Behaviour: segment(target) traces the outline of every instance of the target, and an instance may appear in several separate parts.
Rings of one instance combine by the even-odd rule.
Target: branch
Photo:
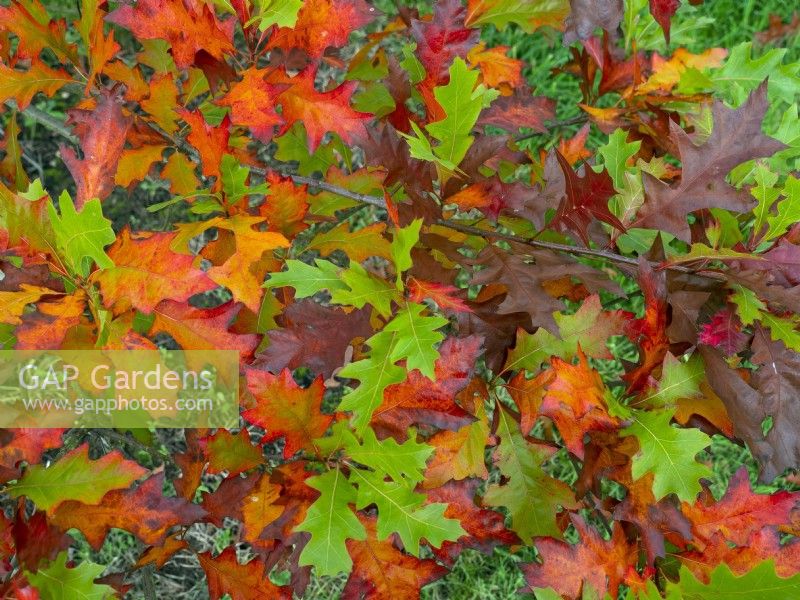
[[[637,259],[607,251],[529,239],[509,234],[485,230],[448,220],[440,219],[437,224],[464,233],[504,240],[543,249],[575,255],[589,256],[606,260],[614,263],[635,266],[639,265]],[[351,191],[345,188],[313,178],[297,175],[289,175],[295,183],[309,185],[363,203],[382,208],[386,208],[385,200],[381,197]],[[78,143],[77,139],[63,122],[34,107],[25,108],[24,114],[64,137],[74,144]],[[177,148],[186,153],[196,162],[200,162],[200,156],[196,149],[181,138],[171,135],[152,122],[145,120],[146,124]],[[670,265],[662,268],[660,263],[651,263],[654,268],[661,268],[716,280],[725,280],[724,276],[718,273],[697,271],[681,265]],[[582,122],[586,117],[580,116],[554,124],[558,126]],[[250,166],[251,172],[265,177],[268,170],[255,166]],[[8,106],[15,106],[12,101],[7,101]]]

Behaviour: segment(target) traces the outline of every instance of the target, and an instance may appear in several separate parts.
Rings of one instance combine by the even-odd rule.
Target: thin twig
[[[509,234],[485,230],[448,220],[440,219],[437,224],[455,230],[474,235],[485,236],[558,252],[595,257],[619,264],[638,266],[637,259],[607,251],[529,239]],[[299,184],[307,184],[332,193],[360,202],[382,208],[387,208],[383,197],[355,192],[342,187],[309,177],[297,175],[291,175],[292,180]],[[31,106],[24,111],[26,115],[74,143],[78,141],[65,124],[44,112]],[[179,149],[187,153],[196,162],[200,162],[200,156],[196,149],[180,138],[171,135],[152,122],[146,120],[145,123]],[[659,263],[651,263],[656,268],[662,268],[716,280],[725,280],[724,274],[706,271],[696,271],[681,265],[668,265],[664,266]],[[572,119],[560,122],[554,125],[564,125],[582,122],[586,117],[580,116]],[[265,177],[268,170],[255,166],[250,166],[250,171]]]
[[[20,115],[26,116],[50,129],[66,139],[73,144],[78,144],[79,140],[65,123],[45,112],[33,106],[29,106],[23,111],[18,111]],[[16,102],[9,100],[5,102],[10,108],[15,109],[17,108]]]

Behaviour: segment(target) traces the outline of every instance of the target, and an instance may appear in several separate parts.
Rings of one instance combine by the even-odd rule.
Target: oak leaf
[[[176,235],[171,233],[131,234],[129,229],[125,227],[107,252],[115,265],[111,268],[96,272],[93,277],[100,287],[105,307],[114,309],[116,315],[133,308],[146,313],[151,313],[160,301],[167,299],[182,303],[195,294],[208,291],[218,286],[197,265],[197,257],[175,253],[169,249]]]
[[[250,368],[246,370],[247,389],[254,396],[256,405],[243,411],[243,416],[246,420],[268,430],[262,441],[266,442],[281,437],[285,437],[284,457],[289,458],[300,450],[317,452],[313,440],[323,436],[334,417],[320,413],[324,392],[324,384],[321,376],[317,377],[308,388],[299,387],[292,377],[291,371],[286,369],[276,376],[268,372]]]
[[[753,203],[746,190],[738,190],[725,181],[725,177],[737,165],[751,159],[771,155],[783,149],[785,145],[775,139],[765,136],[762,132],[762,122],[768,106],[766,85],[761,85],[739,109],[729,109],[720,101],[715,102],[712,109],[714,125],[711,135],[703,145],[696,147],[688,134],[672,121],[670,131],[678,146],[683,167],[680,184],[669,187],[647,173],[643,174],[647,199],[639,213],[638,219],[632,226],[658,229],[670,232],[685,241],[690,242],[690,231],[686,216],[701,209],[718,207],[739,212],[747,212]],[[748,144],[741,144],[734,140],[747,139]]]
[[[141,40],[166,40],[170,45],[176,66],[183,68],[191,66],[199,53],[204,53],[219,61],[234,51],[233,40],[234,21],[230,19],[219,22],[211,5],[190,1],[172,2],[164,0],[140,0],[134,5],[122,5],[107,16],[105,20],[131,30]]]

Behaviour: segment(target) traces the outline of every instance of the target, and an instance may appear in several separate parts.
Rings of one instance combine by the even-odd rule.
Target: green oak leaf
[[[655,498],[659,500],[670,493],[674,493],[682,500],[692,503],[701,489],[699,479],[712,476],[711,468],[695,461],[696,454],[711,445],[711,438],[697,428],[677,428],[670,425],[675,408],[649,412],[636,410],[632,414],[633,423],[619,433],[623,437],[634,436],[638,439],[640,448],[632,462],[632,474],[636,481],[648,473],[654,474],[653,491]]]
[[[320,492],[320,496],[309,508],[303,522],[295,530],[311,533],[311,537],[299,557],[300,566],[314,565],[317,575],[323,576],[349,572],[352,568],[352,561],[346,547],[346,539],[363,540],[366,536],[366,531],[349,505],[356,501],[356,490],[337,467],[321,475],[308,478],[304,483]]]
[[[351,481],[358,486],[357,508],[362,509],[374,503],[378,509],[377,535],[380,539],[384,539],[394,532],[398,534],[406,551],[415,556],[419,556],[421,538],[431,545],[438,548],[445,541],[454,541],[466,533],[458,520],[445,517],[444,512],[447,508],[447,504],[438,503],[424,504],[425,495],[416,493],[408,485],[394,481],[385,482],[383,474],[353,469],[350,476]]]
[[[89,274],[92,261],[102,269],[113,267],[114,263],[104,250],[105,246],[115,241],[116,236],[111,226],[111,222],[103,216],[100,200],[96,198],[86,201],[81,211],[77,211],[68,193],[64,191],[59,198],[60,216],[50,200],[47,205],[49,217],[55,236],[56,245],[63,254],[65,261],[72,272],[83,277]]]
[[[419,240],[419,236],[422,224],[422,219],[415,219],[412,223],[405,227],[396,230],[391,243],[391,253],[397,274],[397,285],[398,289],[402,289],[402,283],[401,274],[409,269],[414,265],[411,256],[411,251]]]
[[[456,57],[449,70],[450,79],[446,85],[434,88],[434,95],[445,112],[446,117],[425,126],[428,133],[440,143],[432,150],[437,157],[452,164],[457,165],[461,162],[474,139],[471,133],[482,109],[486,107],[499,95],[498,91],[486,88],[483,84],[477,86],[478,70],[469,70],[463,59]]]
[[[88,562],[83,562],[72,568],[67,568],[67,551],[58,554],[55,560],[45,567],[39,569],[36,573],[25,571],[25,575],[28,580],[39,592],[39,598],[50,600],[102,600],[116,597],[115,589],[108,585],[94,583],[96,579],[105,571],[105,566]]]
[[[525,544],[530,544],[535,536],[562,537],[562,533],[556,522],[556,515],[560,507],[574,509],[577,505],[573,493],[567,485],[549,476],[541,466],[553,453],[552,449],[543,445],[529,443],[521,433],[519,425],[506,408],[500,405],[498,415],[497,434],[501,441],[495,452],[495,464],[507,481],[503,484],[495,483],[489,484],[482,502],[487,506],[506,507],[511,517],[511,527]]]
[[[264,31],[274,25],[291,28],[295,26],[298,16],[299,11],[303,4],[302,0],[255,0],[255,5],[257,9],[256,15],[253,19],[258,21],[258,26],[260,31]]]
[[[686,361],[679,360],[668,352],[663,361],[662,374],[657,388],[641,402],[653,407],[661,407],[674,405],[675,401],[681,398],[691,398],[701,395],[700,384],[705,379],[705,366],[699,354],[694,354]]]
[[[130,460],[125,459],[119,451],[109,453],[96,460],[90,460],[88,454],[88,444],[83,444],[66,454],[49,466],[42,464],[31,465],[17,483],[11,484],[5,491],[14,498],[25,496],[35,503],[37,507],[51,513],[63,502],[70,500],[77,500],[90,505],[99,503],[103,496],[111,490],[124,489],[146,474],[147,470]]]
[[[614,182],[614,186],[617,191],[622,191],[625,185],[624,176],[627,170],[627,161],[633,157],[639,150],[642,142],[638,140],[631,142],[627,141],[628,135],[627,131],[620,129],[616,129],[609,137],[607,143],[598,148],[598,152],[603,158],[603,164]]]
[[[479,27],[491,24],[502,30],[512,23],[517,24],[525,32],[529,34],[541,27],[547,25],[560,29],[563,21],[569,13],[570,9],[568,0],[492,0],[487,2],[476,3],[475,6],[481,9],[477,13],[470,11],[467,17],[467,24],[471,27]]]
[[[339,279],[340,267],[329,261],[319,259],[315,260],[315,267],[299,260],[289,259],[285,261],[287,268],[283,272],[271,273],[269,278],[262,286],[266,288],[289,286],[294,288],[296,298],[304,298],[312,296],[321,291],[326,289],[331,291],[348,289],[347,285]]]
[[[764,237],[764,241],[770,241],[784,234],[789,227],[800,221],[800,180],[789,174],[781,193],[784,198],[777,203],[776,214],[769,214],[766,219],[768,229]]]
[[[394,438],[390,437],[383,440],[378,440],[374,431],[369,427],[364,430],[362,442],[359,444],[355,437],[345,438],[345,450],[348,456],[354,460],[373,469],[379,473],[387,475],[397,482],[409,482],[415,484],[423,480],[427,460],[435,449],[431,446],[416,442],[416,433],[413,429],[409,431],[408,439],[403,444],[398,444]]]
[[[774,558],[760,563],[741,576],[734,575],[727,564],[719,564],[710,574],[708,583],[700,582],[686,566],[681,566],[679,583],[669,582],[667,588],[667,599],[672,600],[730,600],[734,599],[759,600],[794,600],[800,597],[800,573],[784,579],[775,573]]]
[[[221,171],[222,187],[228,203],[233,203],[244,197],[255,194],[265,195],[269,193],[269,185],[265,183],[252,187],[247,183],[250,173],[250,168],[241,164],[237,158],[229,154],[225,154],[222,159],[221,164]]]
[[[754,175],[755,185],[751,188],[750,192],[757,201],[757,204],[753,211],[755,217],[754,226],[754,231],[756,235],[760,234],[764,225],[770,215],[773,206],[780,194],[780,190],[774,187],[778,180],[778,175],[773,172],[763,163],[759,162],[756,166]]]
[[[558,312],[552,313],[559,330],[559,337],[540,327],[532,335],[523,329],[518,329],[516,345],[510,350],[505,364],[504,371],[524,369],[536,373],[553,355],[568,361],[577,355],[578,344],[587,356],[595,358],[610,358],[607,342],[609,337],[623,333],[625,319],[624,314],[618,311],[612,312],[603,310],[599,296],[593,295],[588,297],[574,314],[569,315]]]
[[[439,353],[435,346],[444,339],[444,334],[437,330],[449,322],[446,318],[436,315],[423,315],[422,312],[428,310],[424,304],[408,302],[384,328],[385,332],[393,332],[397,333],[391,356],[393,361],[405,359],[408,371],[417,369],[431,380],[435,378],[434,363],[439,357]]]
[[[371,304],[381,316],[388,317],[392,314],[391,305],[392,301],[400,301],[400,296],[396,287],[386,281],[367,272],[359,263],[351,261],[349,268],[340,272],[339,277],[346,287],[331,289],[331,302],[338,304],[362,308],[367,304]]]
[[[756,320],[761,318],[762,312],[766,310],[766,306],[757,296],[753,291],[735,283],[732,287],[734,291],[730,296],[730,300],[736,307],[736,311],[740,319],[744,325],[751,325]]]
[[[355,415],[354,424],[358,432],[363,432],[368,425],[374,411],[383,401],[383,392],[389,385],[403,381],[406,376],[406,370],[394,364],[395,360],[392,357],[392,350],[395,340],[396,334],[390,332],[382,331],[374,335],[367,341],[371,350],[368,358],[347,365],[338,372],[340,377],[356,379],[360,381],[359,387],[345,394],[337,410],[352,411]]]

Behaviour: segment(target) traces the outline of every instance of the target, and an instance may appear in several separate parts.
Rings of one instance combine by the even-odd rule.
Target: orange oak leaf
[[[114,267],[93,273],[92,279],[99,284],[104,304],[107,308],[113,308],[115,315],[134,308],[145,313],[150,313],[163,300],[167,299],[179,302],[185,301],[195,294],[212,290],[218,286],[197,265],[197,257],[176,253],[170,250],[170,245],[176,237],[175,233],[154,233],[134,234],[126,227],[120,233],[117,239],[107,252],[114,262]]]
[[[256,600],[290,598],[291,592],[272,583],[266,573],[266,566],[261,558],[256,558],[245,564],[239,564],[235,547],[228,547],[219,555],[213,558],[210,554],[202,553],[197,555],[201,566],[206,574],[210,596],[212,600],[218,600],[226,594],[230,595],[231,600]]]
[[[604,398],[606,389],[598,372],[589,366],[587,358],[578,346],[578,362],[577,366],[556,357],[551,358],[550,381],[540,407],[540,413],[550,418],[555,422],[568,450],[582,460],[584,456],[583,436],[590,431],[609,431],[618,428],[620,420],[609,415]]]
[[[511,95],[522,83],[522,72],[523,62],[509,57],[507,53],[510,47],[504,46],[496,46],[487,50],[483,44],[479,44],[471,49],[467,56],[470,63],[480,69],[482,80],[489,87],[497,88],[505,96]]]
[[[469,477],[487,478],[488,474],[485,462],[485,448],[489,443],[490,429],[487,417],[482,405],[478,404],[476,412],[477,420],[454,431],[445,430],[436,433],[427,440],[427,444],[434,447],[434,453],[428,462],[423,488],[436,488],[451,480],[463,480]]]
[[[5,323],[16,325],[21,323],[21,317],[24,313],[27,306],[40,300],[43,296],[56,295],[61,295],[51,289],[26,283],[22,283],[19,290],[15,291],[0,291],[0,323]]]
[[[220,183],[222,158],[228,149],[230,119],[227,115],[217,127],[210,126],[199,111],[180,110],[179,115],[189,126],[189,132],[187,138],[190,144],[196,148],[200,155],[202,163],[202,174],[207,177],[216,176],[218,185]]]
[[[299,11],[296,24],[292,27],[281,27],[273,34],[268,43],[267,48],[280,48],[287,51],[297,48],[303,50],[312,58],[320,58],[328,47],[337,48],[346,45],[350,32],[362,27],[379,15],[378,10],[362,0],[306,0]]]
[[[70,111],[69,123],[74,124],[76,132],[81,141],[83,159],[79,159],[74,149],[64,146],[60,150],[62,158],[77,185],[76,209],[80,210],[84,203],[93,198],[104,199],[114,188],[114,177],[132,119],[123,115],[121,100],[115,92],[106,92],[100,97],[94,110],[77,109]]]
[[[38,303],[36,312],[28,314],[22,316],[22,323],[15,331],[17,349],[55,349],[59,348],[70,330],[79,324],[86,306],[86,296],[81,290],[73,294],[60,296],[50,300],[44,300]]]
[[[167,146],[162,144],[157,145],[145,145],[138,148],[128,149],[124,150],[122,154],[115,174],[114,183],[122,187],[127,187],[132,183],[143,180],[149,173],[153,164],[160,161],[162,153]]]
[[[297,185],[289,178],[283,178],[271,171],[267,176],[266,180],[269,185],[269,194],[265,197],[264,201],[258,208],[258,213],[266,219],[268,230],[281,233],[290,240],[300,232],[308,228],[308,224],[304,223],[304,219],[309,209],[307,184]]]
[[[178,91],[171,73],[156,73],[149,82],[149,96],[140,102],[142,109],[149,113],[156,124],[169,134],[173,134],[177,129],[178,114],[176,110]]]
[[[272,259],[268,252],[275,249],[289,246],[289,241],[279,233],[254,229],[261,226],[264,218],[239,214],[227,219],[215,219],[210,222],[219,229],[218,238],[204,248],[203,253],[214,265],[208,269],[208,276],[215,282],[230,289],[234,299],[243,303],[253,312],[258,313],[263,293],[261,285],[268,270]]]
[[[265,143],[271,140],[276,126],[283,124],[283,119],[275,110],[277,96],[282,91],[282,86],[274,85],[267,82],[266,76],[270,70],[251,67],[243,72],[242,80],[234,84],[230,91],[217,103],[231,108],[231,120],[234,125],[248,127],[255,138]]]
[[[139,39],[163,39],[170,43],[173,57],[177,66],[183,68],[189,67],[194,63],[197,54],[206,54],[219,61],[234,51],[233,40],[234,21],[230,19],[220,22],[217,18],[211,5],[195,0],[170,1],[166,0],[138,0],[135,5],[126,4],[121,6],[107,16],[105,20],[131,30]]]
[[[431,559],[421,559],[404,553],[395,546],[392,536],[385,540],[380,540],[377,535],[377,520],[373,517],[362,517],[361,521],[366,531],[366,538],[360,541],[350,539],[346,541],[348,551],[353,561],[353,569],[343,591],[343,600],[356,600],[362,598],[368,598],[380,600],[413,600],[419,598],[421,587],[445,574],[446,570]]]
[[[528,379],[525,370],[520,370],[509,382],[506,386],[507,391],[516,405],[520,415],[520,428],[523,435],[529,434],[539,416],[542,402],[547,389],[546,385],[552,378],[552,372],[545,370],[534,378]]]
[[[145,566],[153,562],[158,570],[178,552],[189,548],[188,544],[185,539],[181,538],[177,536],[168,537],[163,544],[150,547],[140,556],[136,564],[137,568]]]
[[[68,501],[59,505],[52,517],[52,522],[65,530],[72,528],[79,529],[94,548],[98,550],[111,528],[123,529],[132,533],[144,543],[150,545],[160,544],[165,538],[168,528],[179,525],[187,526],[202,519],[207,512],[202,508],[182,498],[172,498],[163,496],[164,474],[160,473],[150,477],[135,489],[129,490],[112,490],[103,497],[99,504],[87,505],[77,501]]]
[[[190,195],[199,187],[199,182],[195,172],[196,164],[191,161],[185,154],[179,152],[175,152],[167,159],[166,164],[161,173],[161,178],[170,181],[170,190],[173,194],[185,196]]]
[[[281,485],[272,482],[268,474],[262,473],[257,483],[243,501],[242,506],[242,518],[244,529],[244,538],[252,543],[256,543],[263,530],[278,519],[283,513],[286,507],[278,502],[281,497]]]
[[[104,25],[102,19],[96,20],[90,36],[90,42],[89,55],[91,66],[85,90],[89,90],[96,77],[102,73],[107,63],[109,63],[120,49],[120,45],[114,40],[114,30],[109,31],[107,37],[104,33]]]
[[[171,300],[163,300],[154,309],[155,318],[149,332],[153,335],[159,332],[167,332],[186,350],[216,350],[227,349],[238,350],[243,359],[252,354],[258,343],[258,336],[251,334],[238,334],[229,330],[232,321],[240,310],[240,305],[230,302],[211,309],[196,308],[186,303],[182,303]]]
[[[670,341],[666,332],[668,324],[668,306],[666,300],[666,294],[665,279],[662,273],[656,273],[645,259],[640,259],[638,280],[644,296],[645,306],[645,312],[642,318],[630,321],[626,324],[625,333],[634,342],[640,345],[640,358],[637,366],[625,374],[623,378],[629,385],[629,392],[641,390],[645,385],[652,370],[661,364],[670,346]]]
[[[280,79],[279,82],[288,83],[290,87],[277,96],[282,108],[282,115],[286,123],[281,133],[285,132],[296,121],[302,122],[306,130],[309,151],[313,152],[319,145],[326,132],[330,131],[336,133],[347,143],[352,143],[366,137],[366,121],[372,120],[372,115],[354,110],[350,105],[350,100],[357,87],[357,82],[344,83],[332,90],[324,92],[317,91],[314,86],[314,71],[306,69],[295,77]]]
[[[42,92],[50,96],[54,95],[61,87],[74,80],[68,72],[62,69],[53,69],[36,58],[27,71],[19,71],[0,62],[0,101],[4,102],[10,99],[15,99],[21,111],[27,108],[37,93]]]
[[[17,57],[25,59],[36,59],[45,48],[49,48],[61,59],[77,59],[74,45],[68,44],[66,38],[66,24],[64,20],[55,21],[50,18],[39,1],[35,0],[30,2],[15,2],[7,6],[0,7],[0,28],[4,31],[12,33],[18,37]]]
[[[629,567],[635,567],[638,557],[638,550],[635,544],[629,544],[621,527],[614,527],[611,539],[606,541],[580,517],[573,514],[572,522],[580,535],[580,543],[571,544],[552,538],[537,538],[535,544],[541,556],[542,564],[529,564],[522,568],[530,588],[551,587],[568,600],[577,600],[588,587],[601,597],[608,593],[613,597],[617,594],[619,587],[625,580]]]
[[[262,442],[267,442],[281,437],[285,437],[284,457],[289,458],[300,450],[315,452],[314,439],[322,437],[333,420],[333,416],[322,414],[321,408],[324,391],[323,379],[320,375],[306,388],[299,387],[292,377],[291,371],[285,369],[278,376],[249,367],[246,371],[247,389],[255,397],[255,405],[242,412],[244,419],[267,430]]]
[[[746,467],[741,467],[731,479],[725,495],[715,503],[708,493],[703,495],[693,504],[683,502],[682,511],[691,522],[693,530],[700,540],[708,541],[715,535],[720,535],[725,539],[738,545],[746,545],[751,535],[764,527],[772,526],[787,528],[789,523],[797,522],[800,517],[800,496],[797,492],[779,491],[772,494],[757,494],[752,491]]]

